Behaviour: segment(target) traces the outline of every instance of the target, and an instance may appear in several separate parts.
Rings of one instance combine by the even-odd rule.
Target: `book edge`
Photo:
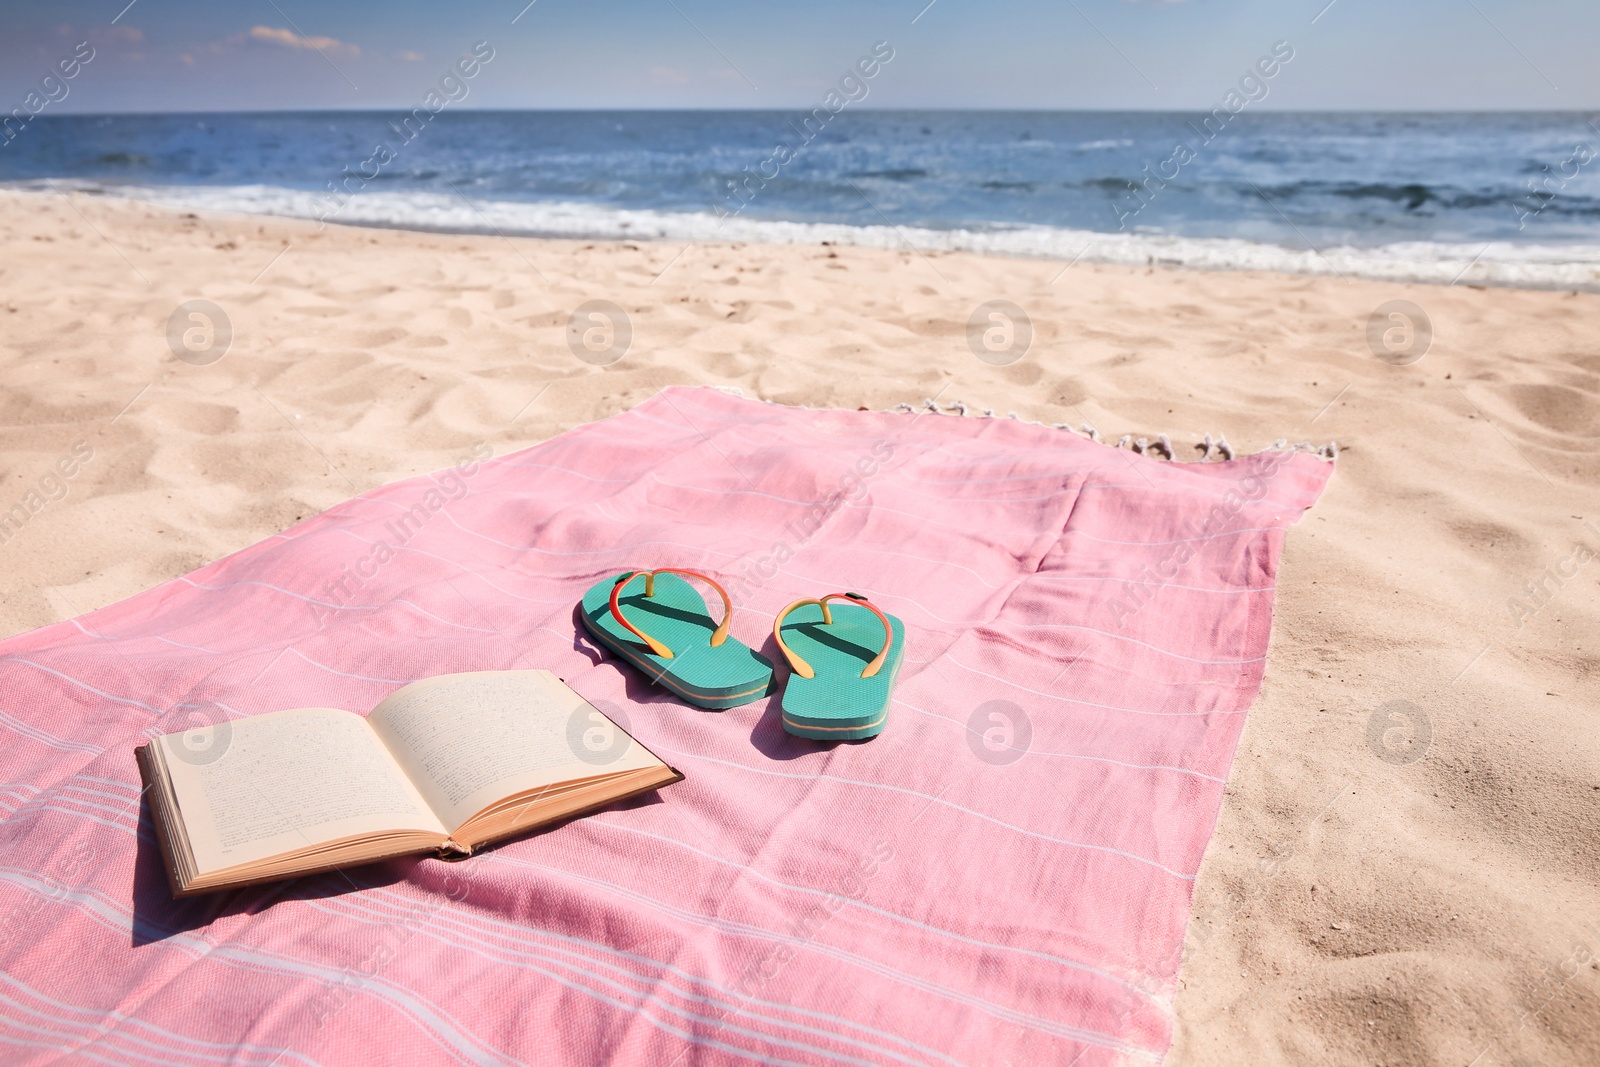
[[[160,791],[156,786],[156,778],[149,750],[149,742],[134,749],[135,761],[143,784],[141,792],[145,801],[150,807],[151,820],[171,892],[175,900],[191,893],[183,884],[174,858],[173,847],[167,831],[167,823],[156,809],[157,797]]]
[[[436,851],[437,858],[449,862],[457,862],[475,854],[489,846],[535,832],[547,832],[573,821],[627,800],[653,792],[685,780],[686,775],[662,761],[662,765],[672,776],[659,782],[643,786],[606,798],[551,819],[522,826],[497,836],[485,839],[471,846],[461,845],[452,839],[445,844],[466,851],[453,851],[444,846]]]

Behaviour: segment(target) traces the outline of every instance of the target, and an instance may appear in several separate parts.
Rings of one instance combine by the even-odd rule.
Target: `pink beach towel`
[[[1283,532],[1318,498],[1332,464],[1306,453],[1274,453],[1222,463],[1162,463],[1022,421],[785,409],[705,389],[672,388],[631,411],[504,458],[467,457],[453,470],[377,488],[243,551],[111,607],[0,643],[0,800],[7,810],[0,872],[0,1057],[9,1063],[256,1064],[978,1064],[1160,1062],[1170,1041],[1172,995],[1193,885],[1246,714],[1263,675]],[[592,701],[619,709],[635,737],[688,775],[668,789],[454,865],[426,857],[174,903],[162,873],[131,750],[153,734],[295,706],[367,709],[404,682],[444,672],[549,667]],[[856,590],[905,621],[908,645],[886,731],[870,743],[825,745],[784,734],[775,697],[719,714],[683,706],[598,652],[579,632],[573,609],[588,585],[621,569],[668,564],[719,575],[737,599],[733,634],[772,657],[771,616],[797,597]]]

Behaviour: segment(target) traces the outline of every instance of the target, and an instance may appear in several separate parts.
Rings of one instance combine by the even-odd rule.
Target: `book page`
[[[369,723],[451,832],[478,811],[506,797],[553,784],[663,764],[547,671],[479,672],[441,676],[413,683],[391,694],[370,714]],[[579,739],[592,730],[617,731],[619,744],[607,744],[603,761],[587,758]]]
[[[200,872],[219,870],[351,836],[394,831],[446,832],[437,817],[360,715],[337,709],[299,709],[244,718],[156,739]]]

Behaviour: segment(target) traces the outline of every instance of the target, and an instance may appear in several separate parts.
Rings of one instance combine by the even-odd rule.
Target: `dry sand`
[[[359,491],[456,461],[479,439],[502,454],[628,407],[672,383],[715,383],[793,405],[882,408],[932,395],[1050,422],[1092,422],[1108,435],[1169,433],[1184,448],[1210,430],[1251,451],[1280,438],[1337,440],[1345,449],[1326,497],[1289,536],[1266,686],[1250,716],[1199,881],[1170,1064],[1600,1064],[1600,698],[1600,564],[1574,546],[1600,547],[1600,296],[1248,274],[1189,273],[849,248],[598,244],[387,232],[238,216],[202,216],[74,195],[0,193],[0,510],[20,501],[78,441],[94,455],[0,552],[0,632],[11,634],[102,606],[256,541]],[[1368,315],[1388,299],[1411,299],[1430,315],[1437,337],[1423,361],[1401,368],[1377,360],[1364,340]],[[1022,305],[1037,331],[1028,356],[1007,368],[979,362],[963,335],[972,308],[997,297]],[[632,348],[603,369],[576,360],[565,342],[568,312],[586,299],[613,299],[632,317]],[[178,362],[165,339],[169,314],[194,297],[223,306],[235,329],[230,352],[210,366]],[[1410,701],[1416,727],[1371,719],[1389,701]]]

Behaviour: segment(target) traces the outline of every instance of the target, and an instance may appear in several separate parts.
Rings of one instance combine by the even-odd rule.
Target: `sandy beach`
[[[1338,469],[1323,499],[1289,535],[1266,680],[1236,757],[1219,823],[1198,879],[1169,1064],[1595,1064],[1600,1056],[1600,763],[1592,715],[1600,702],[1600,295],[1245,273],[1211,273],[846,247],[584,242],[400,232],[239,215],[193,213],[77,194],[0,192],[0,512],[21,505],[25,519],[0,532],[0,633],[11,635],[101,607],[249,545],[375,485],[450,465],[484,441],[500,456],[633,406],[669,384],[715,384],[782,404],[880,410],[930,399],[1048,423],[1093,424],[1105,440],[1168,434],[1183,461],[1207,433],[1248,454],[1280,440],[1339,443]],[[980,361],[968,343],[968,317],[992,299],[1016,303],[1032,322],[1032,346],[1009,366]],[[1432,346],[1418,362],[1392,366],[1368,347],[1368,317],[1396,299],[1418,305],[1432,322]],[[603,367],[574,355],[567,325],[575,307],[597,299],[622,307],[632,334],[625,355]],[[214,302],[232,325],[227,351],[176,358],[168,333],[174,310],[193,299]]]

